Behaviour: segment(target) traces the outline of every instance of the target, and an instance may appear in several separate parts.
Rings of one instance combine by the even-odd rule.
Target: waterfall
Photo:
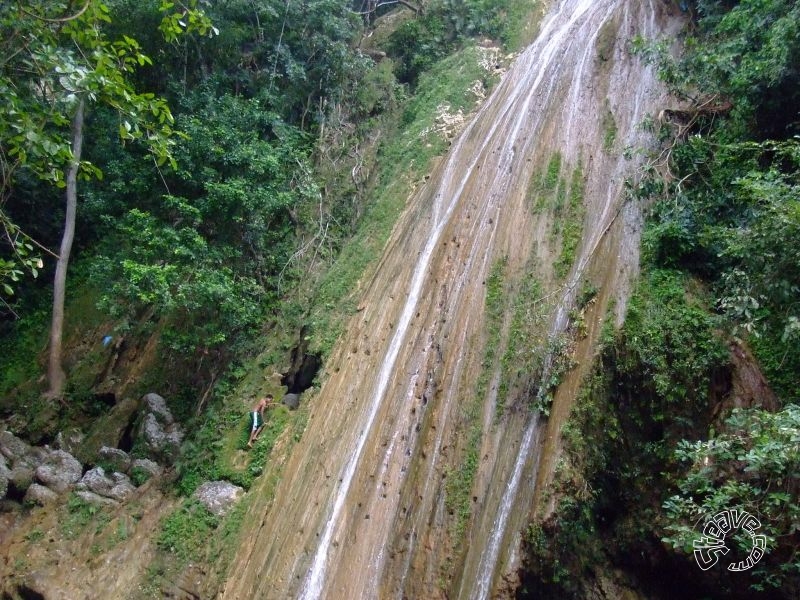
[[[625,147],[641,148],[649,142],[639,123],[664,100],[651,69],[629,56],[626,42],[636,35],[653,36],[668,23],[661,0],[564,0],[554,3],[534,43],[520,55],[409,204],[363,292],[358,312],[326,365],[327,377],[313,403],[306,432],[281,468],[282,476],[272,499],[254,503],[250,516],[261,523],[254,540],[234,559],[224,598],[355,598],[452,597],[482,599],[496,595],[502,579],[518,567],[520,537],[558,449],[559,422],[567,415],[584,368],[589,364],[600,323],[613,300],[618,320],[624,313],[627,290],[638,266],[638,207],[624,198],[625,179],[634,178],[641,159],[626,157]],[[510,281],[532,271],[549,300],[544,335],[553,340],[564,333],[579,285],[589,277],[600,289],[587,338],[575,347],[577,367],[557,390],[549,419],[538,418],[522,394],[502,416],[496,410],[501,368],[486,365],[486,284],[493,264],[505,260]],[[527,191],[555,154],[582,177],[583,234],[570,273],[561,279],[553,273],[558,213],[554,207],[533,211]],[[459,472],[466,452],[465,429],[470,418],[481,426],[469,515],[463,531],[457,531],[448,504],[447,481]],[[487,367],[492,370],[485,398],[477,396],[476,380]],[[463,407],[474,399],[482,408],[479,415],[465,416]],[[545,379],[554,357],[542,356]],[[503,344],[516,343],[506,327]],[[613,125],[613,143],[607,133],[609,118]]]

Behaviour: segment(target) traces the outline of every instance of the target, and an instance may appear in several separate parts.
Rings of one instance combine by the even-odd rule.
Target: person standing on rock
[[[251,420],[251,430],[250,437],[247,444],[247,448],[252,448],[253,443],[257,439],[264,427],[264,412],[267,407],[274,404],[272,394],[268,394],[259,400],[253,407],[253,409],[250,414]]]

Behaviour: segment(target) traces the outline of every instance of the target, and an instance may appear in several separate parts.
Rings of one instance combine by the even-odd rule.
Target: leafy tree
[[[138,67],[152,63],[134,39],[127,36],[112,40],[104,32],[104,25],[110,22],[109,8],[97,0],[85,0],[82,5],[66,0],[48,0],[44,2],[19,2],[0,7],[0,29],[2,33],[0,87],[6,101],[0,110],[1,158],[4,175],[2,198],[6,197],[13,183],[13,172],[23,168],[32,172],[40,179],[66,190],[66,217],[55,273],[48,373],[49,395],[61,397],[65,378],[61,363],[61,344],[66,275],[74,237],[78,180],[103,176],[98,167],[82,159],[84,113],[89,105],[104,104],[120,112],[119,135],[124,140],[145,142],[159,163],[171,161],[172,129],[172,115],[164,100],[149,93],[137,93],[129,81],[129,74]],[[180,17],[168,11],[162,24],[165,34],[175,36],[187,29],[207,32],[210,24],[201,11],[185,6]],[[9,262],[25,265],[25,257],[15,253]],[[175,6],[166,2],[161,8],[170,11]],[[7,272],[16,273],[13,266]]]
[[[784,407],[775,413],[759,409],[734,411],[718,433],[711,428],[705,441],[696,441],[697,433],[678,444],[675,455],[685,466],[674,474],[678,492],[663,503],[669,534],[665,539],[677,548],[689,549],[698,532],[692,527],[699,518],[723,510],[744,509],[759,517],[767,536],[770,553],[757,567],[757,589],[782,586],[788,598],[797,594],[798,564],[798,428],[797,385],[800,362],[795,351],[800,332],[797,296],[800,291],[800,120],[797,112],[800,76],[800,3],[790,0],[753,0],[725,1],[700,0],[694,4],[698,21],[686,41],[686,52],[676,60],[661,53],[659,60],[662,77],[688,104],[682,109],[664,113],[676,136],[665,152],[664,196],[656,203],[644,243],[649,261],[691,272],[707,285],[730,333],[749,341]]]
[[[662,77],[678,95],[702,105],[713,99],[730,112],[731,122],[726,124],[727,136],[755,133],[762,138],[782,138],[797,132],[800,121],[798,113],[785,107],[797,107],[800,95],[800,5],[794,0],[739,0],[734,2],[717,0],[700,0],[696,4],[697,15],[696,30],[685,39],[685,49],[677,59],[671,57],[662,45],[658,50]]]
[[[131,319],[148,308],[160,316],[180,319],[182,335],[172,334],[169,343],[183,353],[200,349],[220,353],[234,344],[240,334],[256,328],[275,299],[284,270],[296,248],[295,230],[308,205],[319,200],[319,192],[310,174],[309,138],[261,106],[260,100],[229,96],[217,98],[201,90],[185,101],[185,114],[177,118],[179,127],[190,135],[176,145],[174,154],[181,168],[164,176],[170,193],[142,208],[130,208],[108,225],[109,235],[94,265],[94,278],[106,288],[101,304],[114,315]]]
[[[680,493],[669,498],[663,506],[671,522],[666,540],[676,548],[691,552],[693,542],[700,539],[703,530],[695,526],[698,521],[726,510],[744,511],[757,516],[762,527],[757,532],[767,537],[767,556],[755,566],[754,572],[760,577],[755,589],[784,586],[786,592],[796,594],[800,563],[798,548],[800,544],[800,488],[797,477],[800,472],[800,406],[790,405],[775,414],[761,410],[735,410],[726,423],[726,430],[704,441],[683,441],[677,446],[676,457],[690,467],[678,483]]]

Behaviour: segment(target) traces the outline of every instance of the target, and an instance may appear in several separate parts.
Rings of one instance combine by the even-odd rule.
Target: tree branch
[[[49,23],[64,23],[78,18],[86,12],[90,6],[91,0],[86,0],[84,6],[76,13],[67,17],[57,18],[49,18],[37,15],[28,11],[22,6],[21,2],[18,2],[19,10],[24,14],[32,18]]]

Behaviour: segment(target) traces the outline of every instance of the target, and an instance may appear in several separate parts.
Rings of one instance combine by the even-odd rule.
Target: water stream
[[[541,420],[528,406],[531,399],[517,396],[501,416],[496,405],[502,370],[494,365],[485,399],[477,396],[476,382],[486,365],[486,281],[493,265],[503,258],[510,280],[533,273],[547,294],[546,335],[554,339],[564,333],[578,287],[587,278],[601,289],[590,319],[602,320],[612,299],[619,319],[638,263],[638,207],[625,201],[624,180],[634,178],[641,159],[626,157],[625,147],[644,147],[649,139],[639,126],[645,116],[656,112],[664,98],[651,70],[628,55],[627,42],[635,35],[653,36],[671,23],[662,0],[564,0],[553,4],[536,40],[515,62],[417,194],[398,223],[376,270],[364,284],[361,307],[326,365],[326,378],[314,402],[305,434],[281,468],[282,476],[273,495],[261,490],[267,500],[254,502],[249,518],[262,524],[234,560],[224,598],[490,598],[510,592],[519,555],[520,535],[532,511],[537,482],[545,481],[557,449],[559,420],[567,413],[583,368],[577,367],[557,392],[550,418]],[[532,208],[531,182],[544,173],[554,154],[562,160],[562,181],[575,171],[582,173],[583,235],[569,276],[559,280],[552,267],[560,246],[559,207]],[[460,532],[447,485],[462,468],[469,447],[467,432],[476,419],[481,428],[480,451],[470,495],[470,516]],[[574,349],[577,364],[589,365],[598,327],[590,323],[588,336]],[[466,408],[476,402],[482,407],[471,417]],[[503,344],[518,343],[506,332]],[[545,376],[552,358],[544,356]]]

